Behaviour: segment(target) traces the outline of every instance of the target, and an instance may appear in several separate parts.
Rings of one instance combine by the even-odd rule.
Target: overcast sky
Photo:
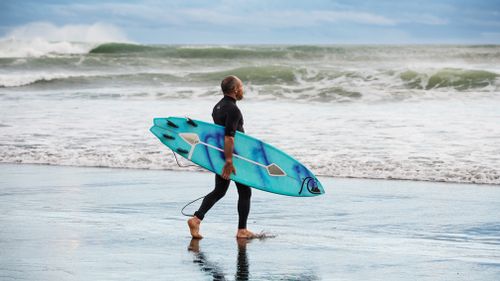
[[[0,0],[0,37],[30,38],[36,36],[53,40],[95,40],[130,41],[140,43],[195,44],[363,44],[425,44],[429,43],[460,44],[500,44],[500,0],[468,0],[398,1],[353,0],[347,1],[285,1],[190,1],[186,0],[170,1],[80,1],[54,0],[20,1]]]

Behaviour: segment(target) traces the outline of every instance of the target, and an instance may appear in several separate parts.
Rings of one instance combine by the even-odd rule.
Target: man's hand
[[[233,165],[232,161],[226,161],[224,167],[223,166],[222,177],[227,180],[228,180],[232,172],[233,173],[236,175],[236,170]]]

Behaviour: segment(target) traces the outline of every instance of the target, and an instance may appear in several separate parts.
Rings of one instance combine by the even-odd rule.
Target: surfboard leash
[[[184,213],[184,210],[186,207],[199,200],[206,197],[206,195],[201,197],[200,197],[186,204],[181,210],[181,214],[185,216],[192,217],[194,216],[194,212],[193,214],[190,214]]]
[[[173,154],[177,164],[180,167],[197,167],[197,165],[181,165],[178,159],[174,150],[171,150]]]
[[[185,216],[192,217],[194,216],[194,214],[190,214],[184,213],[184,209],[193,203],[201,199],[206,197],[206,195],[201,197],[200,197],[192,201],[191,201],[185,205],[184,206],[181,210],[181,214]],[[178,159],[174,150],[171,150],[175,158],[176,162],[179,167],[186,167],[197,166],[195,165],[181,165]]]

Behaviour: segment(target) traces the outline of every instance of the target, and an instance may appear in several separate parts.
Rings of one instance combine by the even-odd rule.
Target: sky
[[[0,39],[30,39],[38,37],[54,41],[107,41],[167,44],[500,44],[500,0],[451,0],[417,1],[354,0],[346,1],[306,0],[218,1],[184,0],[162,1],[153,0],[133,1],[111,1],[27,0],[23,1],[0,0]]]

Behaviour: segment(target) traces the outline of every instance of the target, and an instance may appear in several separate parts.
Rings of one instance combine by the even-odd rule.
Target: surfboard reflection
[[[188,250],[193,253],[193,263],[197,264],[202,272],[212,277],[214,281],[218,281],[227,280],[221,266],[216,263],[210,261],[205,253],[201,251],[199,246],[200,240],[198,239],[192,239],[188,247]],[[234,280],[239,281],[246,281],[250,280],[250,276],[249,263],[247,252],[247,245],[253,240],[241,239],[236,239],[238,247],[237,264],[235,276]],[[295,274],[284,273],[279,276],[263,276],[260,272],[261,277],[256,279],[255,275],[251,280],[266,280],[278,278],[280,280],[302,280],[306,281],[319,280],[315,273]]]

